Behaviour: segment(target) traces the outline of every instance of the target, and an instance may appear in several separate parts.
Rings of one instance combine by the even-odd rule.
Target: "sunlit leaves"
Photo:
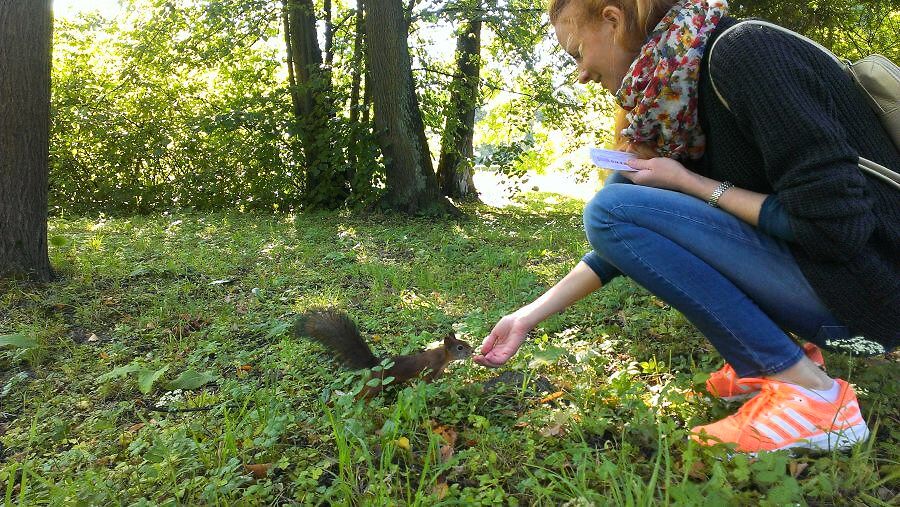
[[[22,334],[12,334],[8,335],[4,335],[0,336],[0,348],[6,347],[21,348],[28,348],[35,347],[37,344],[36,340],[32,337]]]

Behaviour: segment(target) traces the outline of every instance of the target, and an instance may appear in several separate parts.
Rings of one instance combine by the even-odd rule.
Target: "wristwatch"
[[[719,198],[730,188],[734,185],[728,181],[722,181],[716,188],[711,195],[707,201],[707,204],[715,208],[719,208],[718,202]]]

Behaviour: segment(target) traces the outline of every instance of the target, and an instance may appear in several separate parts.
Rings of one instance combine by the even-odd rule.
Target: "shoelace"
[[[769,380],[758,378],[744,378],[737,381],[738,383],[757,384],[762,384],[761,389],[758,395],[740,407],[734,416],[742,434],[749,422],[755,420],[759,413],[772,404],[776,404],[782,400],[791,398],[790,392],[780,389],[778,384]]]

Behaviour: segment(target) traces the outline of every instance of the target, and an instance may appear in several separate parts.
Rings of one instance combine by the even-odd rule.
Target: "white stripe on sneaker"
[[[763,423],[757,422],[752,424],[752,427],[763,433],[767,436],[773,441],[778,444],[786,440],[776,432]]]
[[[812,432],[817,430],[816,426],[801,415],[791,408],[785,408],[784,413],[801,426],[808,431]]]
[[[860,416],[862,415],[857,415],[853,417],[846,421],[846,424],[852,425],[856,425],[862,422],[864,422],[864,419]]]
[[[800,432],[792,426],[777,415],[774,415],[769,418],[775,423],[782,429],[791,435],[791,437],[796,438],[800,436]]]

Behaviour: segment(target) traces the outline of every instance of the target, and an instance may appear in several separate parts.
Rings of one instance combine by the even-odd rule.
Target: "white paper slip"
[[[598,148],[590,148],[590,153],[591,161],[596,165],[603,168],[618,171],[629,171],[633,172],[637,170],[625,164],[626,160],[637,158],[637,154],[613,150],[609,150]]]

